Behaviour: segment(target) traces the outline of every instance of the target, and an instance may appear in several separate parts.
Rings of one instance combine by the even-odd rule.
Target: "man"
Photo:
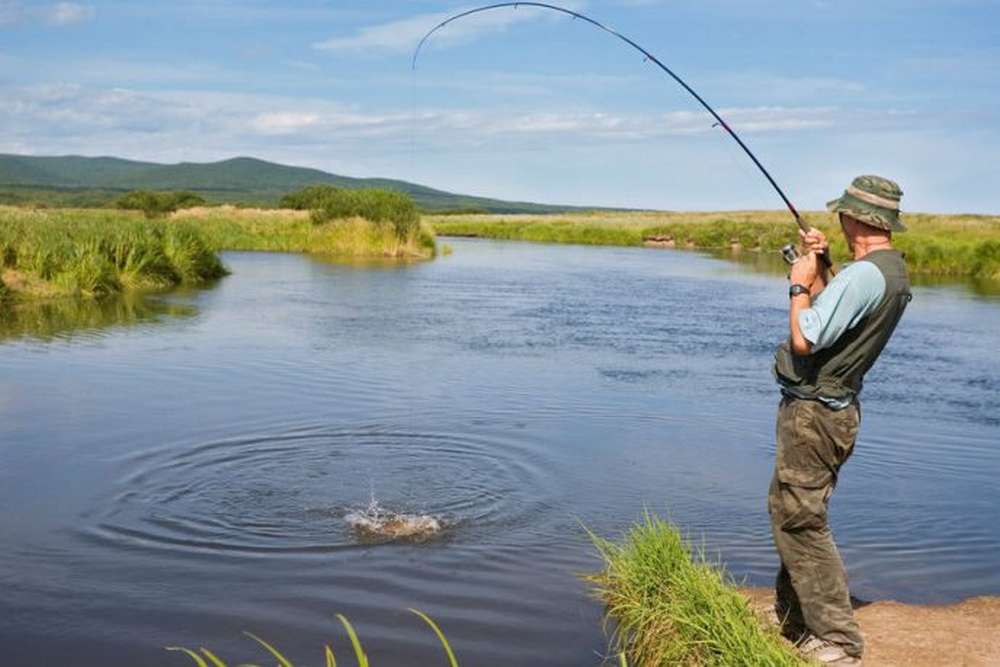
[[[802,234],[806,253],[792,265],[790,276],[790,338],[777,349],[774,371],[783,395],[778,412],[775,470],[767,498],[773,536],[782,563],[776,580],[776,611],[786,636],[795,639],[803,652],[823,664],[860,665],[864,642],[852,610],[846,574],[827,522],[827,509],[840,469],[852,452],[860,421],[859,395],[864,377],[886,345],[911,297],[906,267],[902,254],[892,248],[892,231],[905,231],[899,215],[900,188],[895,182],[876,176],[857,177],[840,198],[827,204],[828,209],[837,214],[854,261],[829,281],[817,258],[829,248],[825,236],[815,229]]]

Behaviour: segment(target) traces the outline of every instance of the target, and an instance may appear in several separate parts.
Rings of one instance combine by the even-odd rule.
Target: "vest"
[[[881,301],[874,311],[851,329],[847,330],[834,344],[813,354],[800,356],[792,353],[789,341],[782,343],[775,354],[774,374],[781,384],[794,388],[795,395],[815,399],[822,397],[850,402],[861,392],[864,376],[876,361],[895,329],[907,305],[912,298],[908,273],[903,256],[898,250],[886,249],[871,252],[858,261],[870,262],[879,269],[885,280],[885,292]]]

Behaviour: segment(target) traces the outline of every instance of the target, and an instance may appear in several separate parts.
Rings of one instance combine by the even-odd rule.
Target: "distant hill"
[[[78,201],[87,206],[111,199],[123,192],[138,189],[161,190],[190,190],[200,194],[210,201],[249,204],[274,204],[285,193],[313,184],[329,184],[346,188],[387,188],[409,193],[421,209],[442,211],[475,209],[496,213],[545,213],[579,209],[574,207],[507,201],[451,193],[404,181],[378,178],[355,178],[333,174],[316,169],[288,166],[248,157],[239,157],[212,163],[161,164],[128,160],[112,157],[50,156],[31,156],[0,154],[0,194],[4,200],[14,202],[48,195],[54,203]]]

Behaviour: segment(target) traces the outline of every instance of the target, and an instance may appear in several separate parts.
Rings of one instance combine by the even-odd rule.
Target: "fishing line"
[[[532,7],[555,11],[583,21],[624,42],[642,54],[645,62],[651,62],[668,75],[694,98],[715,120],[713,127],[718,126],[725,130],[751,160],[782,200],[802,232],[808,232],[811,228],[802,218],[795,207],[775,180],[747,145],[711,105],[703,98],[684,80],[649,51],[628,37],[600,22],[579,12],[555,5],[542,2],[504,2],[479,7],[467,10],[450,17],[436,25],[423,36],[414,51],[411,62],[411,70],[416,71],[418,60],[424,46],[434,34],[449,24],[469,16],[485,12],[506,8]],[[830,254],[826,253],[820,257],[827,266],[831,267]]]

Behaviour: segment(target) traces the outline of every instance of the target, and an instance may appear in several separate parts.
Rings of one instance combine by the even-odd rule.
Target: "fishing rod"
[[[439,23],[426,33],[419,42],[412,56],[411,69],[415,71],[421,51],[431,36],[449,24],[472,15],[504,8],[532,7],[555,11],[583,21],[617,38],[643,54],[645,62],[652,62],[695,98],[711,115],[715,120],[717,125],[723,128],[749,157],[780,197],[792,215],[801,232],[808,232],[811,228],[802,218],[795,207],[775,180],[746,144],[721,116],[693,88],[649,51],[628,37],[596,20],[579,12],[555,5],[541,2],[502,2],[478,7],[461,12]],[[820,256],[827,268],[833,268],[828,251]]]

